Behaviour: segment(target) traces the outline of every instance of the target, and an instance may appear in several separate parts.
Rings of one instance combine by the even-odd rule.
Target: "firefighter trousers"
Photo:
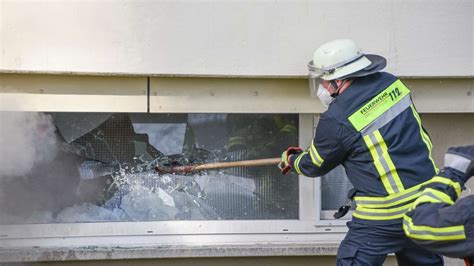
[[[405,236],[402,225],[402,222],[393,224],[383,225],[375,225],[357,222],[358,221],[351,221],[347,223],[349,230],[345,238],[338,249],[337,260],[337,266],[356,265],[382,265],[385,260],[387,255],[394,252],[399,265],[405,265],[410,266],[415,265],[419,266],[428,265],[426,266],[444,265],[442,256],[430,252],[422,249]]]

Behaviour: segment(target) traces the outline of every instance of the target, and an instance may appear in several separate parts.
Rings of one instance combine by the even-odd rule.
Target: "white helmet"
[[[311,90],[317,89],[318,86],[321,80],[326,80],[345,79],[351,77],[357,77],[369,75],[379,71],[386,66],[386,59],[377,55],[364,54],[357,46],[353,40],[347,39],[338,39],[324,44],[316,50],[313,56],[313,60],[309,62],[308,67],[309,71],[310,85]]]

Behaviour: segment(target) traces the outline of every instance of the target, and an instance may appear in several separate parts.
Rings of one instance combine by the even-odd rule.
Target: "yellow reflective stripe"
[[[401,196],[400,194],[402,193],[392,194],[392,195],[397,197],[390,199],[386,200],[382,200],[374,202],[371,202],[372,199],[368,201],[362,200],[359,198],[367,198],[365,197],[355,197],[355,201],[357,205],[366,208],[388,208],[394,206],[395,206],[411,201],[415,199],[421,195],[421,191],[417,190],[421,187],[419,186],[415,188],[417,189],[409,190],[405,190]]]
[[[310,151],[310,156],[313,163],[314,164],[319,167],[321,166],[324,161],[317,151],[317,150],[315,146],[313,141],[309,149]]]
[[[374,164],[377,171],[386,190],[389,194],[393,194],[394,193],[392,189],[391,188],[390,184],[386,178],[381,178],[384,177],[384,171],[382,165],[381,165],[379,157],[375,149],[375,146],[368,135],[367,135],[363,137],[364,141],[366,144],[373,159]]]
[[[420,187],[426,184],[430,183],[431,180],[425,181],[427,182],[422,183],[410,188],[399,193],[381,197],[373,196],[356,196],[354,199],[357,201],[363,202],[367,204],[376,204],[380,203],[381,204],[385,204],[389,202],[392,202],[395,198],[397,202],[399,200],[397,199],[415,190],[419,190]],[[398,204],[393,204],[396,205]]]
[[[414,225],[410,217],[404,215],[404,228],[406,235],[414,239],[425,240],[458,240],[466,238],[463,225],[446,227],[432,227],[426,226]],[[451,205],[454,204],[450,196],[445,193],[431,188],[426,188],[423,192],[421,196],[416,200],[411,209],[415,209],[419,204],[426,203],[446,203]]]
[[[411,209],[415,209],[419,204],[426,203],[446,203],[451,205],[454,204],[450,196],[443,192],[430,188],[425,188],[419,198],[415,201],[411,208]]]
[[[302,174],[301,169],[300,171],[299,164],[304,155],[305,156],[309,152],[304,152],[302,153],[298,156],[294,162],[294,166],[295,170],[298,174]]]
[[[419,240],[444,241],[455,240],[462,240],[466,239],[464,225],[451,226],[447,227],[432,227],[424,225],[414,225],[412,219],[408,216],[404,215],[403,228],[406,235],[411,238]]]
[[[410,203],[395,208],[383,209],[377,209],[361,207],[360,205],[357,205],[355,212],[354,210],[353,216],[363,219],[372,220],[389,220],[393,219],[402,218],[405,213],[409,210],[415,207],[419,204],[428,202],[435,203],[444,203],[453,204],[453,202],[448,195],[444,193],[427,187],[413,205]]]
[[[395,191],[398,192],[405,190],[400,178],[392,161],[389,154],[388,149],[384,140],[382,136],[379,131],[380,130],[376,130],[374,133],[375,136],[378,141],[379,142],[383,152],[383,156],[388,165],[389,169],[397,188],[399,188]]]
[[[394,105],[384,113],[381,115],[375,120],[366,126],[362,129],[360,131],[362,135],[365,135],[383,127],[394,119],[407,109],[409,109],[412,104],[411,98],[407,96]]]
[[[456,193],[458,197],[460,196],[462,191],[461,186],[459,183],[452,180],[451,179],[440,176],[434,176],[433,178],[428,181],[431,183],[436,183],[434,182],[441,183],[442,183],[450,186],[454,188]]]
[[[409,89],[399,80],[397,80],[369,101],[363,106],[355,112],[348,117],[348,119],[355,129],[360,132],[364,128],[374,121],[382,115],[388,110],[410,94]]]
[[[433,159],[432,154],[432,150],[433,146],[430,138],[423,129],[420,116],[419,115],[415,109],[413,105],[411,105],[412,112],[417,122],[419,127],[420,135],[427,148],[429,156],[429,158],[431,161],[434,168],[435,173],[438,173],[439,169],[438,169],[434,160]]]
[[[371,215],[361,214],[356,211],[353,212],[353,217],[366,220],[375,220],[382,221],[398,219],[402,218],[408,209],[402,213],[394,215],[388,216],[375,216]]]
[[[395,219],[402,218],[405,213],[407,212],[411,205],[412,204],[409,204],[395,208],[387,209],[377,209],[363,208],[359,206],[358,205],[356,209],[353,213],[353,216],[361,219],[374,220],[390,220]]]
[[[368,148],[373,159],[375,167],[386,190],[390,194],[394,194],[404,190],[403,184],[402,184],[395,167],[389,155],[387,147],[378,129],[372,133],[362,137]]]
[[[454,188],[458,196],[461,194],[461,188],[460,184],[448,178],[443,177],[439,176],[436,176],[431,179],[422,183],[407,189],[399,193],[383,197],[363,196],[358,196],[354,197],[355,203],[359,206],[366,208],[385,208],[398,205],[411,200],[421,195],[422,191],[418,191],[421,187],[431,183],[440,183],[448,185]]]

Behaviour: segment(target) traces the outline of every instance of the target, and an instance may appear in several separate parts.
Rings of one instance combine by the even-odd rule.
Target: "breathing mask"
[[[318,85],[317,96],[325,107],[328,107],[335,99],[335,98],[331,96],[331,95],[321,84]]]

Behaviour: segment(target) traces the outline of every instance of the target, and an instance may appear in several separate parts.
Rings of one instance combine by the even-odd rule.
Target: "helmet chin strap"
[[[336,81],[335,80],[331,80],[329,81],[331,85],[335,90],[335,92],[330,95],[331,97],[335,98],[344,90],[349,86],[352,81],[353,80],[343,80],[340,86],[338,86]],[[345,86],[346,85],[348,86]]]

